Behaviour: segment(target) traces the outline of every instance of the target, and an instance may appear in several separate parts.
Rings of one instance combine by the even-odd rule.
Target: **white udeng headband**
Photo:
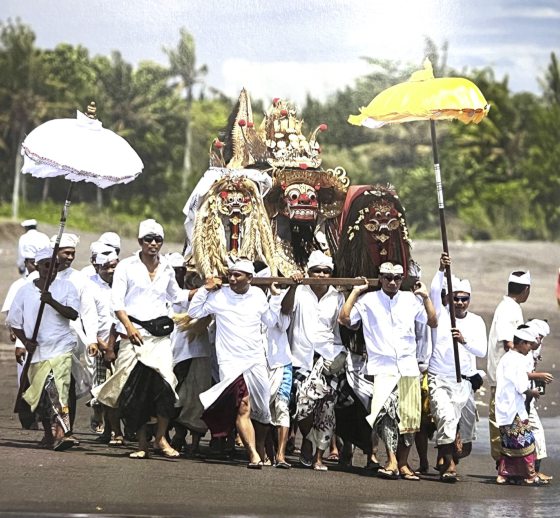
[[[404,271],[402,266],[398,264],[394,264],[390,262],[385,262],[380,265],[379,272],[381,274],[391,274],[395,275],[399,274],[403,275]]]
[[[537,332],[534,328],[528,327],[526,328],[518,329],[514,332],[514,336],[522,340],[529,342],[536,342],[537,336]]]
[[[513,273],[509,275],[508,282],[511,282],[519,284],[527,285],[531,285],[531,280],[530,271],[528,271],[523,274],[524,275],[518,276],[513,275]]]

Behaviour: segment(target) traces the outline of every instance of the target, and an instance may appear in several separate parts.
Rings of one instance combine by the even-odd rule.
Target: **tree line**
[[[76,108],[83,111],[91,99],[97,102],[98,116],[105,126],[127,139],[143,160],[145,169],[135,182],[101,191],[88,184],[74,190],[74,199],[135,217],[156,216],[165,221],[182,222],[181,209],[195,183],[208,167],[208,151],[214,138],[222,132],[236,99],[231,99],[203,81],[208,67],[197,63],[195,40],[187,30],[181,29],[176,47],[165,49],[168,66],[145,60],[134,67],[116,50],[108,56],[91,55],[86,47],[61,43],[53,49],[38,49],[32,28],[19,20],[0,21],[0,160],[1,204],[6,205],[21,197],[24,206],[47,200],[62,201],[67,188],[59,178],[45,181],[19,174],[21,142],[34,127],[50,119],[74,117]],[[447,65],[447,48],[426,40],[426,54],[431,58],[436,76],[464,76],[476,83],[492,106],[488,117],[478,126],[452,122],[438,123],[438,137],[451,239],[558,239],[560,228],[560,67],[553,51],[548,66],[540,80],[541,94],[510,92],[507,77],[497,78],[491,68],[455,71]],[[330,129],[321,135],[324,167],[344,166],[353,184],[393,183],[407,210],[412,237],[437,237],[439,231],[428,123],[419,122],[385,127],[379,130],[352,127],[346,122],[348,115],[367,105],[381,90],[406,79],[420,66],[365,57],[372,72],[321,101],[309,95],[300,109],[309,131],[322,122]],[[264,107],[262,100],[252,99],[255,114]],[[283,92],[271,92],[271,97],[281,96]]]

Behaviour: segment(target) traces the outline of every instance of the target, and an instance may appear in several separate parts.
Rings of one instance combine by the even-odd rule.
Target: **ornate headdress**
[[[352,277],[362,275],[369,277],[377,277],[379,266],[386,261],[402,265],[406,276],[411,265],[410,251],[411,247],[405,216],[405,211],[393,186],[370,185],[366,186],[356,186],[351,189],[347,198],[340,227],[340,241],[337,257],[338,275]]]

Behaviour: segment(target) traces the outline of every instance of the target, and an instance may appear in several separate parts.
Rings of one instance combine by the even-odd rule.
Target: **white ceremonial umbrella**
[[[61,214],[59,230],[54,248],[48,276],[43,292],[48,290],[68,213],[73,183],[83,181],[93,183],[102,189],[117,184],[125,184],[131,182],[143,171],[143,162],[126,140],[110,130],[103,128],[101,122],[96,119],[96,106],[92,101],[87,110],[87,115],[78,111],[76,119],[55,119],[44,123],[32,131],[23,141],[21,152],[24,158],[22,173],[45,179],[60,176],[70,181],[66,198]],[[27,374],[33,354],[30,352],[27,356],[14,411],[25,410],[21,396],[28,385]],[[36,341],[45,304],[41,301],[32,339]]]

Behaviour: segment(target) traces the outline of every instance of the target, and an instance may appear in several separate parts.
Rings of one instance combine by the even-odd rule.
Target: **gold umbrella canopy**
[[[366,108],[360,108],[360,115],[349,115],[348,122],[353,125],[377,128],[389,123],[398,123],[422,120],[444,120],[457,119],[466,124],[473,122],[477,124],[486,116],[489,110],[489,105],[478,87],[468,79],[451,77],[447,78],[434,78],[432,64],[427,58],[424,63],[424,69],[414,72],[408,81],[395,85],[379,93]]]

